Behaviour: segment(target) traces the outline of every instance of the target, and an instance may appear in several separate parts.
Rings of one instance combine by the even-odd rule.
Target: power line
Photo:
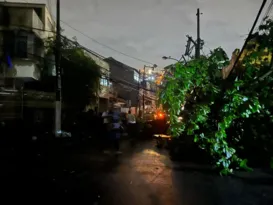
[[[106,57],[91,50],[86,47],[83,46],[76,41],[70,39],[63,35],[61,35],[61,37],[67,40],[80,48],[81,48],[89,53],[97,56],[103,59],[106,58]],[[15,24],[11,25],[11,26],[15,26],[21,29],[40,30],[38,31],[50,32],[56,34],[56,32],[51,30],[42,29],[40,28],[30,27],[19,25],[13,25]]]
[[[111,47],[107,45],[100,42],[86,34],[78,29],[75,28],[62,20],[61,21],[61,22],[70,28],[76,31],[89,39],[98,44],[106,48],[108,48],[108,49],[118,53],[129,58],[136,60],[140,62],[147,63],[153,65],[154,65],[154,63],[141,59],[125,53]],[[24,1],[28,3],[30,3],[25,0]]]
[[[253,32],[256,26],[258,20],[261,14],[261,12],[262,12],[267,1],[268,0],[263,0],[263,1],[258,12],[258,14],[257,14],[251,29],[246,40],[245,41],[243,46],[237,58],[236,59],[234,64],[230,71],[230,73],[233,71],[239,60],[241,56],[247,45],[247,44],[251,38]]]
[[[68,41],[72,43],[76,46],[84,50],[89,53],[98,57],[104,60],[105,59],[108,57],[102,56],[102,55],[97,53],[94,51],[93,51],[86,47],[81,45],[81,44],[74,40],[72,40],[67,37],[63,35],[61,35],[61,37]],[[51,32],[56,34],[56,32],[51,30],[47,30],[39,28],[23,26],[19,25],[11,25],[14,26],[19,27],[21,29],[29,29],[38,30],[46,32]],[[132,69],[138,73],[140,72],[137,69],[133,68]],[[129,70],[131,69],[125,68],[123,69],[128,70]],[[119,62],[119,63],[124,64],[120,62]],[[113,62],[116,63],[117,63],[117,62]]]
[[[81,45],[79,43],[72,40],[64,36],[60,36],[62,37],[75,45],[82,49],[83,49],[91,54],[99,55],[99,57],[104,58],[106,57],[100,56],[100,55]],[[24,26],[19,26],[18,24],[18,27],[24,29],[31,29],[45,31],[51,32],[55,33],[55,31],[45,30],[44,29],[28,27]],[[117,78],[116,80],[120,80],[124,82],[122,83],[128,83],[132,86],[133,86],[137,87],[138,85],[133,84],[130,82]],[[45,59],[44,57],[36,55],[32,53],[29,53],[27,54],[35,56],[39,58]],[[150,90],[143,87],[142,89],[146,91],[153,92],[155,91],[151,90]],[[131,69],[125,68],[126,70],[130,70]],[[138,72],[136,69],[132,68],[132,69],[137,71]],[[72,61],[70,60],[66,58],[67,60]],[[17,26],[17,25],[13,25],[16,26]],[[53,62],[55,62],[54,60]]]
[[[113,78],[103,74],[101,74],[101,78],[104,79],[106,79],[113,82],[124,85],[125,86],[129,87],[133,89],[138,90],[138,85],[136,84],[132,84],[134,83],[118,78]],[[31,55],[38,58],[45,60],[51,61],[51,62],[55,63],[55,61],[53,60],[48,59],[42,56],[36,55],[37,54],[27,52],[26,54]],[[62,57],[66,59],[68,61],[75,63],[73,60],[69,59],[69,57],[62,55]],[[147,89],[143,87],[144,88],[140,88],[146,91],[153,92],[155,91],[148,89]]]
[[[107,45],[102,43],[91,37],[79,30],[73,27],[67,23],[61,20],[62,23],[74,30],[86,37],[98,44],[102,46],[118,53],[127,57],[141,62],[146,63],[153,65],[155,64],[150,62],[149,61],[143,60],[139,58],[129,55],[123,52],[117,50]]]
[[[103,60],[107,57],[101,56],[102,55],[95,53],[97,52],[92,51],[89,49],[83,46],[77,42],[68,38],[65,36],[60,36],[63,38],[68,41],[72,43],[79,48],[80,48],[93,55],[97,55],[96,56],[103,59]],[[55,31],[46,30],[38,28],[27,27],[25,26],[20,26],[18,25],[18,27],[22,29],[31,29],[44,31],[56,33]],[[132,68],[133,70],[138,72],[139,75],[139,71],[133,68]],[[130,69],[125,67],[124,69],[129,71]],[[121,63],[119,62],[113,61],[115,62],[113,63]],[[127,82],[129,83],[131,82],[125,81],[123,82]],[[17,26],[17,25],[13,25],[13,26]],[[35,54],[30,54],[33,55]],[[40,55],[39,57],[41,57]]]

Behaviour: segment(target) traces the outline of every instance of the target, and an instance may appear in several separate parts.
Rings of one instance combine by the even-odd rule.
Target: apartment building
[[[0,5],[0,66],[0,76],[2,85],[11,86],[12,84],[16,87],[27,81],[39,80],[44,67],[44,56],[46,48],[45,43],[47,39],[54,36],[55,27],[55,23],[45,4],[27,3],[23,3],[1,2]]]

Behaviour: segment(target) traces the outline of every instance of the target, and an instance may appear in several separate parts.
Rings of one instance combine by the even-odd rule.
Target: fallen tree
[[[264,24],[260,26],[259,32],[255,34],[255,38],[256,44],[255,49],[248,50],[238,64],[234,65],[236,57],[236,52],[234,52],[231,62],[228,58],[225,52],[220,48],[213,50],[209,56],[192,60],[185,64],[180,63],[176,64],[173,76],[167,76],[165,85],[160,94],[161,103],[167,107],[170,115],[170,132],[173,137],[188,137],[202,149],[209,153],[216,166],[222,169],[221,173],[226,174],[232,172],[234,168],[240,168],[250,169],[247,164],[254,166],[258,163],[262,162],[269,165],[273,158],[273,143],[272,132],[269,127],[273,125],[273,112],[272,108],[273,96],[272,87],[273,83],[272,72],[272,60],[264,57],[265,50],[272,53],[273,39],[273,21],[267,20]]]

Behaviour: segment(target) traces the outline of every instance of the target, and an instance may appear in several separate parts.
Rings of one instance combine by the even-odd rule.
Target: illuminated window
[[[102,79],[104,78],[100,79],[100,85],[104,86],[108,86],[108,80],[106,79]]]
[[[135,71],[134,72],[134,80],[138,82],[139,82],[139,73]]]

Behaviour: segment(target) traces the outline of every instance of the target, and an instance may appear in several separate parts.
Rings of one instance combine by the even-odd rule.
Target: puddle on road
[[[147,154],[160,157],[160,156],[163,157],[161,156],[165,157],[166,156],[162,155],[159,153],[153,150],[148,149],[144,149],[146,150],[142,151],[142,154]]]

